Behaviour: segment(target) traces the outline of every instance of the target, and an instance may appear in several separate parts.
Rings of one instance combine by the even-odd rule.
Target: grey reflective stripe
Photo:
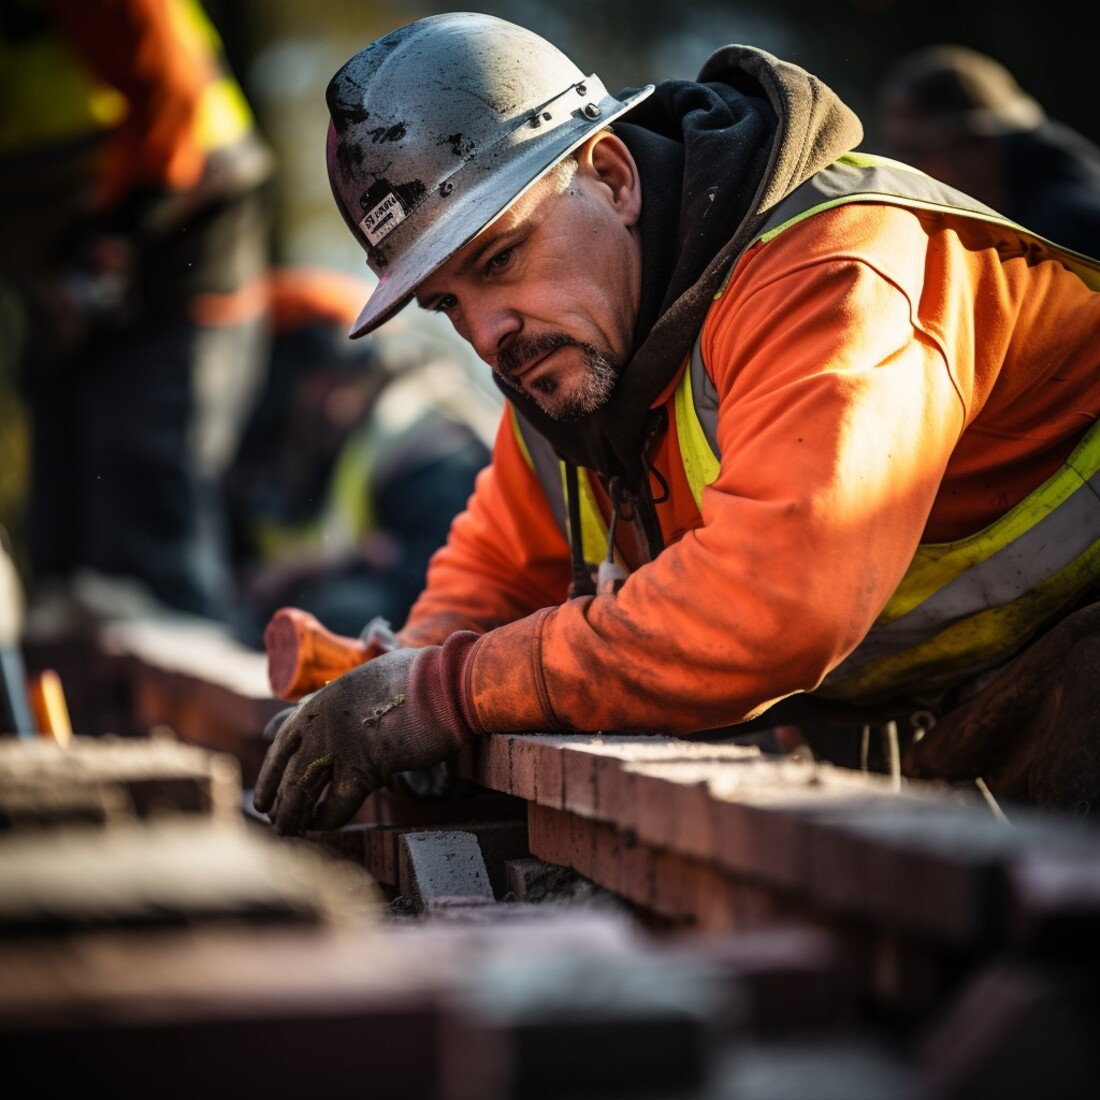
[[[773,209],[757,239],[776,231],[794,219],[812,210],[853,201],[887,202],[894,198],[904,205],[944,211],[955,214],[961,213],[1028,232],[991,208],[968,195],[908,166],[883,158],[853,154],[841,158],[815,174],[793,191]]]
[[[890,623],[872,629],[851,656],[828,676],[825,683],[841,680],[877,660],[915,647],[954,623],[985,610],[1008,605],[1058,573],[1100,540],[1100,473],[1095,474],[1060,505],[1030,529],[923,600],[915,609]]]
[[[715,385],[704,364],[701,349],[701,330],[693,345],[690,365],[692,394],[692,401],[696,417],[711,450],[717,459],[721,457],[716,435],[719,400]]]
[[[513,406],[512,410],[535,471],[545,493],[553,515],[563,535],[568,539],[569,533],[565,495],[562,480],[561,463],[551,444]]]

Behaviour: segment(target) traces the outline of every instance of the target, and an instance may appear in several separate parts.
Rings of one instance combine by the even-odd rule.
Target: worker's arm
[[[538,609],[565,600],[571,577],[569,550],[538,481],[518,443],[509,413],[502,415],[494,446],[492,463],[477,475],[475,492],[465,511],[456,517],[445,545],[433,556],[428,569],[426,586],[398,635],[404,645],[420,645],[442,641],[452,630],[473,630],[479,633],[523,617]]]

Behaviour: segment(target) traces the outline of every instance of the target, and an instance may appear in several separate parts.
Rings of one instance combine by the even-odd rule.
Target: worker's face
[[[576,175],[551,174],[420,285],[416,297],[422,307],[446,314],[458,332],[507,385],[530,396],[549,416],[567,420],[593,411],[607,400],[630,350],[640,293],[641,259],[637,225],[641,207],[641,189],[636,166],[625,145],[611,134],[599,134],[578,150]]]

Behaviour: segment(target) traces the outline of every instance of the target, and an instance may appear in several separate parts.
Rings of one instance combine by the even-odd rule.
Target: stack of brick
[[[1100,1011],[1100,975],[1090,956],[1100,921],[1100,852],[1094,829],[1073,820],[990,806],[978,791],[900,781],[735,745],[661,737],[494,735],[460,758],[455,793],[432,801],[378,791],[345,829],[277,843],[237,789],[256,838],[368,875],[378,899],[407,902],[406,921],[382,904],[347,939],[282,910],[260,937],[254,909],[231,947],[209,953],[180,951],[140,980],[130,977],[122,948],[77,1000],[76,1016],[104,1003],[126,1023],[120,1028],[72,1027],[72,974],[49,993],[51,1023],[20,1030],[31,995],[0,1002],[4,1046],[28,1038],[56,1050],[59,1018],[88,1058],[107,1032],[112,1058],[122,1058],[152,1004],[168,1021],[155,1034],[170,1055],[218,1049],[231,1068],[220,1078],[194,1067],[169,1084],[181,1090],[299,1092],[316,1084],[307,1067],[318,1045],[327,1051],[323,1085],[453,1100],[569,1096],[598,1083],[600,1096],[639,1096],[658,1088],[691,1099],[875,1095],[891,1100],[1100,1095],[1100,1067],[1090,1039]],[[232,756],[250,786],[263,753],[263,724],[283,705],[267,694],[264,660],[169,626],[127,624],[103,640],[131,686],[136,730],[170,729],[181,741]],[[65,784],[41,784],[36,804],[14,788],[0,807],[20,830],[53,815],[89,824],[136,816],[116,790],[55,795]],[[156,1071],[152,1052],[129,1063],[132,1073]],[[112,1000],[112,982],[130,990],[124,1008]],[[17,953],[4,951],[2,964],[18,977]],[[154,959],[144,938],[130,957]]]
[[[425,920],[388,925],[377,886],[347,859],[334,859],[310,841],[279,841],[240,812],[243,791],[224,755],[174,742],[104,737],[59,744],[14,742],[0,746],[0,805],[6,809],[0,839],[0,1056],[26,1091],[155,1094],[172,1100],[235,1093],[287,1097],[324,1090],[362,1090],[434,1100],[521,1100],[525,1097],[567,1097],[595,1087],[602,1096],[640,1096],[658,1089],[704,1100],[721,1078],[731,1046],[775,1026],[779,986],[804,1005],[802,1023],[824,1024],[835,968],[824,943],[803,944],[769,931],[743,943],[743,951],[693,950],[644,938],[623,909],[498,903],[474,833],[411,828],[400,839],[400,878]],[[59,803],[48,796],[60,789],[97,796]]]

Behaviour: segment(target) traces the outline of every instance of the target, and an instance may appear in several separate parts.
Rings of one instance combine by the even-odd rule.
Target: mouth
[[[544,372],[545,366],[560,348],[553,348],[530,357],[517,367],[504,372],[500,372],[507,383],[517,390],[528,390]]]
[[[527,361],[513,376],[516,381],[522,383],[529,383],[535,380],[548,362],[561,348],[554,348]]]

